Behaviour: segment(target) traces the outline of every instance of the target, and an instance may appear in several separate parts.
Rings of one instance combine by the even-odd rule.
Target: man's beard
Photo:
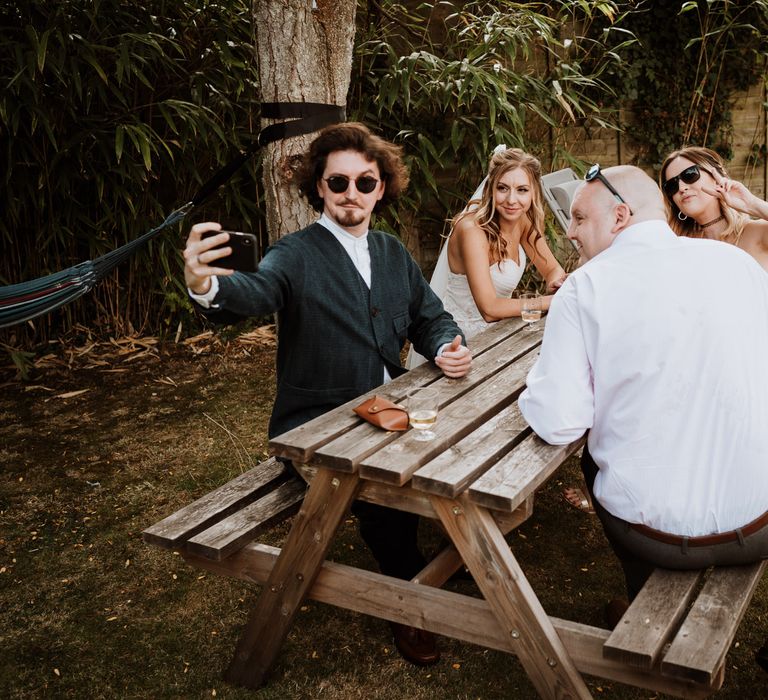
[[[364,222],[366,217],[365,213],[359,210],[354,210],[340,209],[337,210],[337,216],[338,218],[337,223],[342,226],[351,227],[357,226]]]

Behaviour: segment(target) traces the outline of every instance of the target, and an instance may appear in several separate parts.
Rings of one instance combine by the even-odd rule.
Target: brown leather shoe
[[[609,629],[613,630],[619,622],[629,607],[629,603],[626,599],[616,598],[608,602],[605,607],[604,612],[606,621],[609,626]]]
[[[404,659],[416,665],[427,666],[437,663],[440,658],[440,653],[437,647],[435,634],[418,628],[390,622],[396,647]]]

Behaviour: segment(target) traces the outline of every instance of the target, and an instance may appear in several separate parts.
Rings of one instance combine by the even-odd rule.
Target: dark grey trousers
[[[635,597],[656,567],[679,570],[700,569],[718,565],[724,566],[749,564],[768,557],[768,525],[750,535],[726,543],[704,546],[673,545],[656,540],[630,527],[629,523],[609,513],[594,496],[593,487],[598,468],[585,445],[582,455],[581,465],[587,487],[607,538],[622,565],[630,601]]]

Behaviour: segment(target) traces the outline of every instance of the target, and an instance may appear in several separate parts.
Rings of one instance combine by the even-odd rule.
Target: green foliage
[[[0,285],[35,278],[107,252],[158,224],[166,214],[190,198],[200,184],[227,161],[248,136],[255,118],[258,78],[252,55],[251,2],[163,2],[127,3],[115,0],[34,0],[23,3],[0,0],[0,149],[5,175],[0,194],[0,238],[5,253],[0,260]],[[85,299],[35,323],[38,339],[78,322],[120,332],[151,327],[154,333],[175,326],[186,303],[178,254],[182,238],[178,227],[161,235]],[[253,193],[229,186],[218,204],[251,225],[257,217]],[[252,163],[242,180],[251,185],[258,169]]]
[[[729,155],[729,96],[765,74],[768,0],[558,1],[517,3],[510,0],[430,3],[360,0],[348,113],[403,145],[413,180],[408,196],[382,218],[397,230],[431,230],[435,237],[478,182],[492,147],[500,141],[536,153],[548,168],[574,163],[568,148],[574,128],[617,127],[620,107],[634,114],[624,128],[640,149],[639,163],[658,165],[668,151],[686,142],[707,144]],[[252,2],[244,0],[126,3],[119,0],[33,0],[23,3],[0,0],[0,151],[5,173],[0,191],[0,285],[33,279],[111,250],[158,224],[249,140],[258,123],[258,79],[252,45]],[[28,346],[81,324],[119,333],[146,330],[156,334],[194,326],[178,256],[188,224],[161,235],[85,298],[28,326],[0,332],[12,346]],[[258,161],[253,161],[198,216],[264,234],[261,222]],[[766,155],[758,146],[750,156],[755,163]]]
[[[594,17],[613,19],[620,13],[614,2],[589,3],[566,0],[550,3],[478,2],[408,5],[386,1],[361,3],[358,14],[358,38],[352,80],[350,106],[355,118],[380,126],[385,135],[403,144],[413,180],[405,207],[424,219],[431,202],[438,219],[455,210],[474,188],[487,163],[490,151],[498,143],[517,146],[542,155],[552,131],[558,132],[575,123],[611,127],[615,116],[599,102],[611,91],[602,75],[617,64],[633,37],[624,31],[601,31],[594,38],[573,29],[577,25],[589,27]],[[550,160],[569,156],[561,153],[547,153]]]
[[[626,61],[610,82],[615,92],[628,102],[630,117],[624,128],[638,149],[638,163],[658,168],[668,153],[686,144],[704,145],[718,151],[728,160],[732,155],[731,100],[733,93],[747,88],[765,75],[766,57],[768,53],[768,4],[765,0],[728,0],[670,1],[661,2],[638,2],[634,11],[625,16],[623,25],[637,36],[639,43],[629,49]]]
[[[21,379],[26,381],[29,377],[30,372],[33,366],[33,361],[35,357],[35,353],[16,349],[3,344],[1,345],[11,361],[12,365],[16,368],[18,375]]]

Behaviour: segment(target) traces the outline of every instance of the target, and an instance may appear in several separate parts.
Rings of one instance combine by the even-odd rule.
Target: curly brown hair
[[[396,200],[408,185],[409,179],[408,172],[402,158],[402,148],[372,133],[365,125],[355,122],[326,126],[313,141],[304,156],[297,174],[298,187],[315,211],[321,212],[324,206],[323,199],[318,195],[317,186],[325,170],[328,155],[333,152],[349,150],[359,152],[369,161],[375,161],[378,166],[381,178],[385,185],[384,197],[375,204],[374,211],[378,211],[388,204]]]
[[[719,154],[707,148],[696,146],[686,146],[674,151],[667,156],[659,172],[659,185],[663,190],[663,186],[667,179],[665,175],[668,167],[672,161],[679,157],[683,157],[704,169],[717,174],[721,177],[728,177],[724,162]],[[669,225],[678,235],[690,237],[704,237],[703,229],[691,216],[684,219],[679,218],[680,210],[671,198],[665,195],[664,199]],[[726,242],[737,244],[748,218],[720,201],[720,210],[727,223],[725,231],[720,235],[720,239]]]
[[[483,229],[489,244],[492,263],[499,263],[507,257],[507,243],[500,232],[494,194],[499,181],[508,171],[520,168],[528,174],[533,192],[532,204],[526,215],[530,223],[523,235],[533,251],[537,251],[536,242],[543,237],[545,213],[543,206],[543,196],[541,186],[541,163],[536,157],[518,148],[509,148],[496,154],[491,159],[488,172],[488,178],[482,192],[481,199],[472,201],[470,205],[477,204],[476,208],[471,207],[454,218],[453,225],[466,215],[472,215],[478,226]]]

